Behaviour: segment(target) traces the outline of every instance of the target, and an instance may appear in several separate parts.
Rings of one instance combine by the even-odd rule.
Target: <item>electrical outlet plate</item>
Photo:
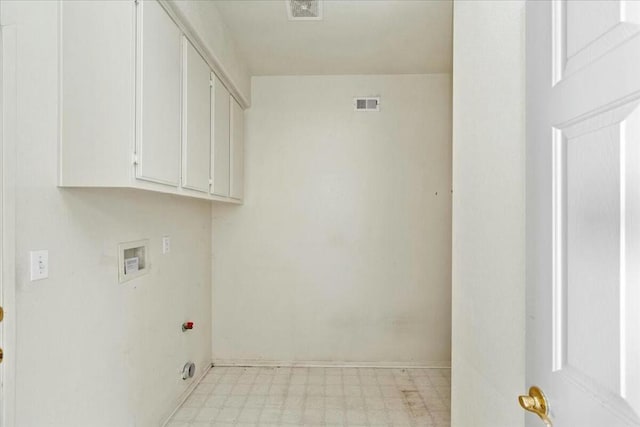
[[[162,239],[162,253],[165,254],[166,254],[170,253],[171,249],[171,240],[170,236],[163,236]]]
[[[30,251],[30,280],[33,281],[40,280],[48,278],[48,250],[39,250],[37,251]]]

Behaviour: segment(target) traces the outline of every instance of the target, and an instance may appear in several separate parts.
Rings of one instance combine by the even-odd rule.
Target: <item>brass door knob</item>
[[[0,305],[0,322],[2,322],[4,316],[4,312],[2,307]]]
[[[0,363],[2,363],[3,359],[3,351],[0,347]]]
[[[548,402],[544,394],[540,388],[536,386],[532,386],[529,390],[529,395],[518,397],[519,403],[522,408],[539,416],[546,425],[551,426],[552,423],[549,417],[549,407]]]

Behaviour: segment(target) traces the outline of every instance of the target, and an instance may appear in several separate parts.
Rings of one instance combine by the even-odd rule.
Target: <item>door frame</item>
[[[5,312],[2,328],[2,345],[4,352],[4,360],[0,368],[0,427],[11,427],[15,426],[16,356],[16,309],[15,252],[16,248],[15,229],[15,187],[17,96],[16,72],[17,44],[16,26],[12,25],[4,25],[0,18],[0,94],[0,170],[0,268],[0,302]]]

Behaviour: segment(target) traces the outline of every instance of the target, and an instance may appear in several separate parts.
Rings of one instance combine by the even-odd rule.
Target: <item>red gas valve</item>
[[[185,331],[193,329],[194,325],[194,322],[189,321],[182,324],[182,331],[185,332]]]

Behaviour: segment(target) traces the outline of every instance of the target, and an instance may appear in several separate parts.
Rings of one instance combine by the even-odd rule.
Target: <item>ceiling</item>
[[[446,73],[452,70],[452,2],[448,0],[324,0],[323,5],[323,19],[319,21],[292,21],[288,19],[285,0],[216,0],[215,3],[252,75],[376,74]]]

